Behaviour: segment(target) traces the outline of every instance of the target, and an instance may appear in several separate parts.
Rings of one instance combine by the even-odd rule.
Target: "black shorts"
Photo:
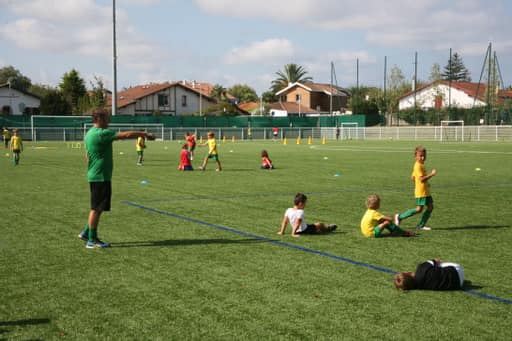
[[[106,182],[90,182],[91,204],[91,210],[100,211],[110,211],[111,205],[111,197],[112,191],[111,182],[110,181]]]
[[[307,224],[307,225],[306,229],[300,232],[296,232],[299,234],[315,234],[317,233],[316,228],[314,224]]]

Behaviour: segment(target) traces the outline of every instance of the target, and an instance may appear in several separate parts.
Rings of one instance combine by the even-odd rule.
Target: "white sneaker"
[[[418,226],[417,228],[420,230],[425,231],[430,231],[433,229],[430,227],[425,226],[421,227]]]
[[[398,213],[394,215],[394,224],[397,226],[401,225],[400,224],[400,218]]]

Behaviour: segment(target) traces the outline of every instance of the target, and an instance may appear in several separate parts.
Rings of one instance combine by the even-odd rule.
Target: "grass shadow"
[[[468,226],[463,226],[443,227],[437,227],[433,229],[436,230],[444,230],[448,231],[467,230],[472,230],[493,229],[505,229],[510,228],[510,226],[504,225],[497,225],[493,226],[483,225],[466,225]]]
[[[181,246],[198,245],[221,244],[236,244],[257,243],[261,243],[265,241],[258,239],[228,240],[230,239],[177,239],[175,240],[170,240],[148,241],[142,241],[124,242],[112,243],[112,247],[120,248],[139,247],[160,247]]]
[[[23,320],[7,321],[0,321],[0,326],[25,326],[29,325],[46,324],[50,323],[50,319],[44,318],[40,318],[42,319],[27,319]]]
[[[477,285],[472,283],[472,282],[468,280],[464,280],[463,287],[461,288],[465,291],[470,290],[478,290],[483,288],[483,286]]]
[[[0,319],[0,326],[27,326],[43,324],[48,324],[50,323],[50,319],[44,318],[40,318],[38,319],[26,319],[22,320],[6,321],[1,321]],[[10,331],[7,329],[0,328],[0,334],[8,333]],[[0,340],[9,340],[7,339],[1,338]],[[39,339],[30,339],[33,340],[41,340]]]

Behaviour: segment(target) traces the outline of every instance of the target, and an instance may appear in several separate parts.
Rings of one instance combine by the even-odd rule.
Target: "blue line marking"
[[[162,215],[179,219],[210,227],[243,236],[254,238],[259,240],[305,252],[341,261],[347,263],[394,275],[397,271],[357,261],[347,258],[301,246],[294,244],[273,239],[247,232],[238,230],[224,226],[210,223],[193,218],[169,212],[127,201],[123,201],[124,204]],[[482,298],[507,304],[512,305],[512,300],[510,300],[482,293],[477,292],[473,290],[464,290],[463,292]]]

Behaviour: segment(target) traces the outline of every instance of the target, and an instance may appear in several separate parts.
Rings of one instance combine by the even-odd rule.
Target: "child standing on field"
[[[269,157],[268,153],[266,150],[262,150],[261,155],[262,160],[261,169],[272,169],[274,168],[272,162]]]
[[[218,156],[217,148],[217,144],[214,133],[212,132],[208,132],[207,135],[208,139],[207,140],[204,144],[200,144],[199,146],[208,146],[208,153],[205,157],[202,166],[199,168],[204,171],[208,162],[209,159],[213,159],[217,164],[218,166],[217,171],[221,171],[222,167]]]
[[[306,204],[307,198],[303,193],[297,193],[294,199],[294,206],[287,209],[283,218],[280,230],[278,234],[282,235],[285,233],[288,223],[291,225],[292,229],[291,233],[292,237],[298,237],[302,234],[315,234],[328,233],[334,231],[338,226],[333,224],[327,226],[323,223],[319,222],[312,224],[307,224],[304,220],[304,209]]]
[[[23,145],[22,138],[20,137],[17,129],[13,129],[13,135],[10,140],[10,149],[13,154],[13,162],[16,167],[19,163],[20,157],[20,155],[23,150]]]
[[[393,223],[393,218],[384,215],[377,210],[380,208],[380,197],[375,194],[368,196],[366,203],[367,209],[361,221],[361,232],[366,237],[382,237],[384,230],[389,230],[392,235],[408,237],[414,236],[414,233],[402,230],[400,227]]]
[[[191,154],[189,150],[189,145],[186,143],[182,145],[182,149],[180,155],[180,164],[178,169],[182,171],[192,171],[193,169],[192,165],[191,164]]]
[[[190,160],[193,160],[195,147],[196,147],[196,136],[193,134],[189,134],[189,132],[186,132],[184,136],[188,146],[188,150],[190,153]]]
[[[146,149],[145,138],[144,136],[139,136],[136,141],[136,149],[138,157],[137,165],[140,166],[144,165],[143,164],[144,156],[143,158],[144,152],[145,147]]]
[[[427,152],[425,148],[421,146],[417,146],[415,150],[415,159],[416,161],[413,168],[411,179],[415,184],[415,192],[416,208],[410,209],[403,213],[395,215],[394,220],[395,224],[399,225],[401,221],[421,212],[426,205],[426,210],[423,214],[421,219],[417,227],[418,229],[427,231],[431,230],[431,227],[427,227],[426,224],[434,208],[433,203],[433,199],[430,193],[430,185],[427,181],[437,174],[436,168],[429,173],[427,173],[424,164],[427,158]]]

